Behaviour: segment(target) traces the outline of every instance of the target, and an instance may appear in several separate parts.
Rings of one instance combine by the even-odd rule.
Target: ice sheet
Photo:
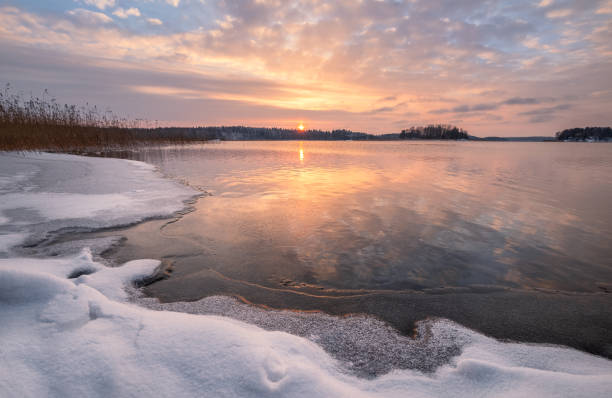
[[[153,166],[140,162],[126,160],[85,157],[60,154],[30,154],[0,153],[0,235],[20,233],[28,235],[28,243],[36,242],[48,236],[50,232],[68,228],[85,228],[89,229],[130,224],[149,218],[168,216],[185,207],[185,202],[197,196],[198,192],[173,180],[167,179],[155,172]],[[9,239],[0,237],[0,245]]]

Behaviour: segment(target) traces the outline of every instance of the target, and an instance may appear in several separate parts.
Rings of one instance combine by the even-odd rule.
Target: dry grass
[[[139,128],[138,123],[117,117],[109,111],[101,112],[94,106],[77,106],[58,103],[45,92],[42,97],[23,98],[21,95],[12,93],[8,84],[0,93],[0,150],[8,151],[19,150],[40,150],[70,152],[130,148],[146,145],[174,144],[202,140],[175,134],[169,135],[158,129],[149,129]]]

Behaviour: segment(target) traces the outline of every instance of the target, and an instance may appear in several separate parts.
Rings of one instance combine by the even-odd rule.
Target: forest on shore
[[[560,131],[555,134],[556,139],[560,141],[612,141],[612,127],[586,127],[584,128],[576,128],[568,129]]]

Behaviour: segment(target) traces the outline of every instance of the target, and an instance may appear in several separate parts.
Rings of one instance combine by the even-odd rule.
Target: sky
[[[345,128],[372,133],[393,133],[409,127],[435,123],[454,124],[480,136],[549,136],[564,128],[612,125],[612,0],[328,0],[56,0],[50,1],[0,0],[0,84],[11,83],[12,90],[39,96],[46,88],[59,102],[94,104],[129,119],[144,119],[155,125],[241,125],[296,128],[301,122],[309,129]]]

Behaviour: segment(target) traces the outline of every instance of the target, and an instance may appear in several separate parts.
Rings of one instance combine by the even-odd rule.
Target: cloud
[[[83,0],[84,5],[85,4],[94,6],[101,10],[103,10],[108,7],[114,7],[117,1],[113,0]]]
[[[569,16],[573,14],[575,12],[571,9],[567,8],[563,9],[560,9],[552,10],[546,13],[547,18],[564,18]]]
[[[152,25],[158,26],[163,24],[163,23],[160,19],[156,18],[147,18],[147,22]]]
[[[529,111],[519,113],[519,115],[527,116],[542,115],[546,115],[554,113],[561,110],[567,110],[573,107],[569,104],[562,104],[553,107],[541,108]]]
[[[503,101],[503,104],[508,105],[530,105],[537,104],[541,103],[541,100],[536,98],[529,98],[513,97]]]
[[[444,114],[449,113],[452,111],[448,109],[432,109],[434,110],[430,110],[429,113],[437,115],[441,115]]]
[[[603,15],[612,14],[612,1],[609,0],[603,4],[596,10],[596,14]]]
[[[79,8],[73,10],[67,11],[67,14],[73,17],[75,20],[84,25],[95,25],[104,24],[112,22],[112,18],[108,17],[106,14],[102,13]]]
[[[436,109],[429,112],[435,114],[458,113],[465,113],[480,112],[492,110],[496,110],[503,106],[508,105],[512,106],[515,105],[536,105],[541,103],[554,101],[553,98],[518,97],[517,97],[513,97],[502,101],[489,103],[482,103],[471,105],[464,104],[452,108]],[[538,115],[541,111],[533,111]],[[521,113],[527,115],[531,113]],[[545,108],[548,109],[555,109],[553,108]]]
[[[180,4],[180,0],[166,0],[166,3],[172,5],[174,7],[178,7]]]
[[[370,112],[372,113],[376,113],[389,112],[394,110],[396,108],[394,107],[381,107],[376,109],[375,109]]]
[[[481,104],[469,105],[461,105],[454,107],[450,109],[437,109],[429,112],[435,114],[456,113],[481,112],[483,111],[494,110],[499,108],[499,104],[495,103],[479,103]]]
[[[115,15],[120,18],[125,19],[129,17],[130,16],[140,16],[141,14],[138,8],[132,7],[128,9],[127,10],[120,7],[113,12],[113,15]]]
[[[531,123],[543,123],[555,120],[558,111],[568,110],[572,108],[572,104],[561,104],[553,107],[540,108],[529,111],[519,113],[518,115],[523,116],[530,116],[529,121]]]
[[[478,104],[471,107],[470,107],[469,111],[473,112],[474,111],[483,111],[494,110],[498,108],[500,106],[497,104]]]
[[[539,38],[535,37],[529,37],[522,41],[522,45],[526,46],[525,47],[537,49],[537,48],[541,48],[540,41],[539,43]]]

